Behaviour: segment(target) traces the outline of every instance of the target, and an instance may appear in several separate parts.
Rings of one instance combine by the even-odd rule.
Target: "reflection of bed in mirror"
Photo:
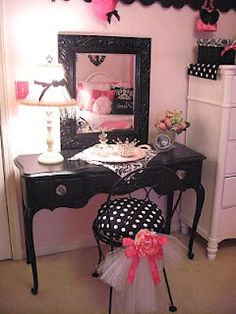
[[[76,134],[92,132],[99,132],[102,130],[109,131],[123,129],[133,129],[134,125],[133,104],[134,95],[133,83],[131,79],[122,81],[117,79],[110,74],[105,72],[94,72],[88,76],[85,80],[79,80],[76,84],[77,91],[76,98],[79,106],[72,108],[66,108],[61,110],[66,110],[68,115],[73,116],[76,120]]]

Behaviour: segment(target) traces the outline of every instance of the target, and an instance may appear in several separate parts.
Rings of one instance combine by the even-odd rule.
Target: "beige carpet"
[[[98,279],[91,276],[97,256],[96,248],[87,248],[38,258],[39,292],[36,296],[31,295],[30,290],[32,284],[31,269],[24,261],[0,261],[0,314],[51,314],[55,313],[62,314],[100,314],[107,313],[108,287]],[[174,269],[168,269],[168,273],[173,295],[179,314],[236,314],[236,240],[228,240],[221,243],[216,261],[208,261],[205,254],[206,242],[199,237],[195,244],[195,257],[192,261],[184,258],[178,267]],[[176,237],[184,244],[188,238],[177,233]],[[164,314],[171,313],[167,310]]]

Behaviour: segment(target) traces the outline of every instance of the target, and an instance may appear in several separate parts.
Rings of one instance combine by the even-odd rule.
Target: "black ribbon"
[[[37,81],[35,79],[34,84],[36,84],[40,85],[44,88],[39,97],[39,102],[40,102],[45,93],[49,88],[51,86],[55,87],[62,86],[66,86],[67,88],[67,83],[65,79],[63,79],[59,81],[55,80],[53,80],[52,83],[43,82]]]
[[[120,21],[120,17],[117,10],[112,10],[114,11],[109,12],[106,14],[107,18],[107,20],[109,23],[110,25],[111,22],[111,18],[113,14],[117,19],[119,21]]]

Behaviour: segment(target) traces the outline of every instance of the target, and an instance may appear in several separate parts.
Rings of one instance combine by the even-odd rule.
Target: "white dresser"
[[[215,259],[219,242],[225,239],[236,238],[236,65],[221,65],[219,71],[219,75],[216,81],[212,80],[203,79],[193,76],[189,76],[188,104],[187,111],[187,119],[191,124],[186,135],[186,145],[196,150],[205,155],[207,159],[203,162],[202,183],[205,188],[205,201],[198,227],[198,233],[208,241],[207,252],[209,259]],[[191,224],[194,211],[193,204],[194,193],[187,191],[184,194],[180,218],[182,232],[186,233]]]

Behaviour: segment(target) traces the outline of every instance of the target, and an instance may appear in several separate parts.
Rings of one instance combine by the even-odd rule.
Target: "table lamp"
[[[58,64],[55,65],[49,64],[47,65],[37,66],[37,71],[35,75],[35,79],[33,83],[30,87],[29,95],[25,99],[20,101],[21,104],[32,106],[40,106],[45,107],[46,118],[47,134],[47,151],[43,152],[38,158],[38,162],[42,164],[57,164],[62,162],[64,158],[61,154],[53,149],[53,145],[52,122],[52,112],[54,107],[74,106],[76,105],[76,101],[70,97],[67,88],[67,83],[64,77],[64,70],[62,65]]]

